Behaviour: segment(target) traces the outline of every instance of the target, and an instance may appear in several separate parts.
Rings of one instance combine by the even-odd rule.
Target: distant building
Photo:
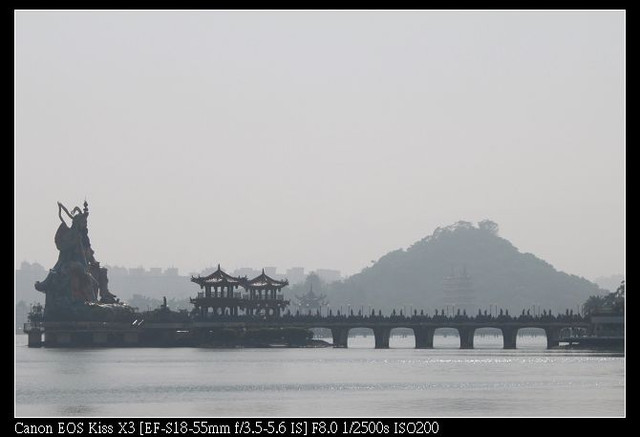
[[[304,282],[305,278],[304,269],[305,271],[304,267],[292,267],[292,268],[286,270],[286,275],[292,285],[293,285]]]
[[[19,270],[25,273],[36,274],[36,275],[41,274],[46,272],[45,268],[40,264],[36,262],[32,264],[26,261],[23,261]]]
[[[145,275],[145,269],[142,267],[137,267],[135,268],[130,268],[129,271],[129,275],[133,277],[140,277]]]
[[[240,277],[254,277],[260,274],[260,270],[258,270],[248,267],[237,268],[233,273],[233,276]]]
[[[278,280],[283,280],[286,278],[284,274],[278,273],[277,272],[277,268],[275,267],[264,267],[264,272],[271,277]]]
[[[15,270],[15,285],[16,301],[23,300],[27,302],[40,302],[44,301],[44,295],[41,293],[35,290],[34,285],[36,281],[41,281],[46,277],[47,272],[43,266],[37,262],[32,264],[26,262],[22,262],[19,270]]]
[[[341,274],[339,270],[325,269],[318,269],[314,272],[326,283],[330,283],[338,281],[341,279]]]
[[[129,275],[129,271],[127,268],[118,266],[105,266],[108,270],[110,278],[111,277],[124,277]]]
[[[152,267],[154,268],[150,268],[148,274],[155,277],[163,275],[162,274],[162,269],[157,267]]]
[[[179,272],[178,268],[172,267],[170,268],[166,268],[164,272],[165,275],[168,276],[179,276]]]

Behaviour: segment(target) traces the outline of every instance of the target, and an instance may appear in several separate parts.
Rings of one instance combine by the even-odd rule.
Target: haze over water
[[[390,350],[373,350],[373,337],[350,337],[348,349],[199,349],[195,348],[67,349],[27,349],[25,336],[18,336],[16,378],[16,416],[217,417],[265,416],[270,417],[365,416],[369,417],[516,416],[624,416],[624,357],[609,353],[544,349],[544,337],[518,337],[518,350],[501,350],[501,338],[476,336],[477,350],[457,350],[457,336],[436,336],[434,350],[413,350],[413,337],[392,337]]]

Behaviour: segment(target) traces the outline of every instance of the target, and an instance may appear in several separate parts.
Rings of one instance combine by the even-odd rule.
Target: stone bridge
[[[242,320],[212,321],[194,322],[194,328],[198,329],[235,327],[242,328],[279,327],[322,328],[331,330],[334,347],[347,347],[349,331],[355,328],[368,328],[372,330],[375,338],[375,348],[381,349],[388,348],[391,330],[395,328],[405,328],[413,330],[416,348],[432,349],[435,331],[440,328],[452,328],[458,331],[461,349],[473,349],[475,330],[482,328],[495,328],[502,331],[505,349],[515,349],[519,328],[538,328],[545,331],[548,349],[559,345],[560,333],[565,328],[589,329],[590,323],[580,316],[523,316],[517,317],[501,316],[497,317],[487,316],[479,316],[471,318],[465,316],[445,317],[415,316],[411,317],[393,316],[388,317],[380,316],[284,316],[276,319],[253,320],[249,319]]]
[[[334,347],[344,348],[348,346],[349,330],[356,328],[370,328],[375,336],[375,349],[388,349],[391,332],[394,328],[405,328],[413,330],[415,338],[415,347],[423,349],[433,348],[434,332],[440,328],[452,328],[458,331],[461,349],[473,349],[475,330],[482,328],[494,328],[502,330],[504,349],[515,349],[518,330],[524,328],[538,328],[544,330],[549,348],[559,345],[561,331],[566,328],[589,329],[591,323],[579,316],[521,316],[516,318],[507,316],[479,316],[472,318],[461,316],[450,317],[442,316],[387,316],[352,316],[287,315],[279,317],[265,318],[251,316],[223,316],[205,320],[170,322],[137,320],[133,323],[95,322],[45,322],[40,326],[33,326],[28,330],[30,347],[40,347],[43,332],[46,346],[72,346],[77,345],[102,346],[112,344],[131,346],[161,343],[171,344],[178,338],[196,338],[212,330],[219,329],[300,328],[306,329],[323,328],[331,330]]]

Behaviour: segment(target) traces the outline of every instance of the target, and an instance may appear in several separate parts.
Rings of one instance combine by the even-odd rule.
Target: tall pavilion
[[[221,270],[219,263],[217,270],[211,274],[204,277],[200,276],[191,278],[191,281],[198,284],[205,292],[199,292],[196,298],[191,298],[190,300],[199,316],[205,318],[210,312],[214,315],[232,315],[237,316],[239,311],[242,298],[241,292],[236,290],[246,282],[246,277],[234,277]]]
[[[469,315],[474,314],[477,308],[472,278],[467,271],[466,265],[463,265],[460,274],[456,274],[452,266],[451,274],[443,279],[443,304],[450,306],[455,310],[465,311]]]
[[[289,284],[287,279],[280,281],[270,277],[266,274],[263,269],[261,274],[251,280],[246,282],[244,286],[249,293],[248,297],[251,304],[247,307],[248,314],[254,315],[259,314],[279,316],[284,308],[289,305],[289,300],[285,300],[281,289]]]
[[[192,282],[197,283],[204,291],[198,293],[197,297],[189,299],[195,307],[195,312],[201,318],[217,317],[225,315],[229,316],[249,315],[279,316],[284,308],[289,304],[282,294],[282,289],[289,284],[287,280],[279,281],[265,274],[264,269],[261,274],[250,280],[245,277],[234,277],[223,271],[218,264],[218,269],[210,275],[204,277],[200,276],[191,278]],[[245,291],[235,291],[241,286]]]

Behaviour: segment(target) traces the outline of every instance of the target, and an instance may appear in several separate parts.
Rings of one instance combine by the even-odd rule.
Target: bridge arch
[[[474,349],[474,336],[477,328],[475,326],[455,325],[449,326],[443,325],[445,326],[439,326],[434,332],[433,348],[452,348],[467,349]],[[456,342],[456,337],[458,341]]]
[[[370,327],[366,326],[354,326],[347,328],[347,346],[350,348],[373,348],[377,347],[376,336],[375,330]],[[388,336],[387,338],[387,345],[388,343]]]
[[[543,327],[533,326],[523,326],[515,329],[516,332],[514,338],[514,348],[533,349],[544,349],[548,347],[548,343],[547,332]]]
[[[486,326],[488,327],[482,327],[475,329],[473,347],[480,349],[500,349],[506,346],[504,334],[501,328]]]
[[[434,330],[433,343],[433,348],[453,349],[460,348],[460,334],[457,328],[453,327],[444,327],[439,327]]]
[[[390,329],[389,345],[390,348],[416,348],[416,339],[414,331],[412,328],[398,326]]]

